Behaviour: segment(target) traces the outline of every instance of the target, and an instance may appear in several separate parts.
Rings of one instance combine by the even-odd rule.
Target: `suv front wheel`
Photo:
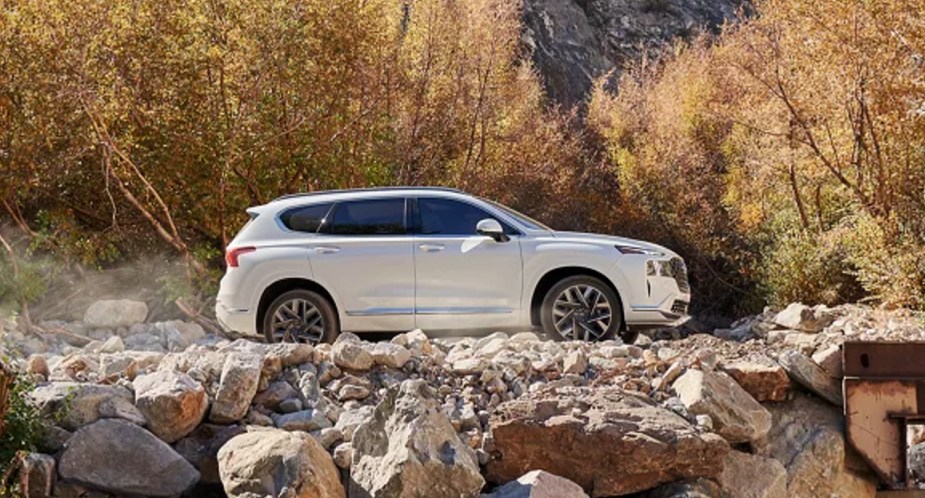
[[[333,307],[325,297],[315,292],[303,289],[289,290],[277,297],[268,307],[263,319],[263,332],[267,342],[296,342],[314,344],[325,342],[332,343],[338,334],[339,325],[337,315]]]
[[[559,341],[573,340],[592,341],[601,341],[613,338],[622,325],[622,307],[616,293],[607,285],[598,278],[587,276],[574,276],[563,279],[549,289],[542,303],[540,313],[541,325],[547,336]]]

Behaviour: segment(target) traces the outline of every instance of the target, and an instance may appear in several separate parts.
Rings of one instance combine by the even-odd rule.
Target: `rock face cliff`
[[[704,31],[716,32],[727,21],[735,21],[743,8],[747,11],[747,1],[741,0],[525,0],[523,41],[543,79],[547,91],[552,101],[568,106],[581,103],[586,97],[595,79],[615,68],[614,79],[626,64],[676,38],[688,38]]]

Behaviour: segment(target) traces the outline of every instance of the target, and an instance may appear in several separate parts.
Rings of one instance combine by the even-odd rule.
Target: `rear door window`
[[[280,220],[283,225],[290,230],[302,232],[315,233],[325,224],[332,207],[332,203],[326,203],[299,207],[290,209],[280,215]]]
[[[406,202],[404,198],[390,198],[340,202],[335,207],[330,221],[322,230],[323,232],[338,235],[395,235],[406,234]]]

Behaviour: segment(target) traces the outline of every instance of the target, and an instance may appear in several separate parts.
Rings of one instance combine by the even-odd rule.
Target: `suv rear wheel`
[[[589,276],[571,276],[560,281],[549,289],[542,303],[540,313],[541,324],[547,336],[559,341],[572,340],[601,341],[613,338],[622,325],[622,308],[618,296],[609,286],[597,278]]]
[[[315,292],[303,289],[289,290],[277,297],[268,307],[263,319],[263,332],[267,342],[295,342],[315,344],[325,342],[332,343],[338,334],[339,326],[337,314],[329,301],[323,296]]]

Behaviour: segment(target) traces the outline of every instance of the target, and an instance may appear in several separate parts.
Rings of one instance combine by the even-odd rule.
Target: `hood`
[[[642,249],[658,251],[662,253],[666,256],[677,256],[676,253],[662,246],[647,242],[624,237],[598,234],[576,232],[558,231],[551,232],[558,240],[567,241],[573,241],[587,243],[607,245],[620,245],[637,247]]]

